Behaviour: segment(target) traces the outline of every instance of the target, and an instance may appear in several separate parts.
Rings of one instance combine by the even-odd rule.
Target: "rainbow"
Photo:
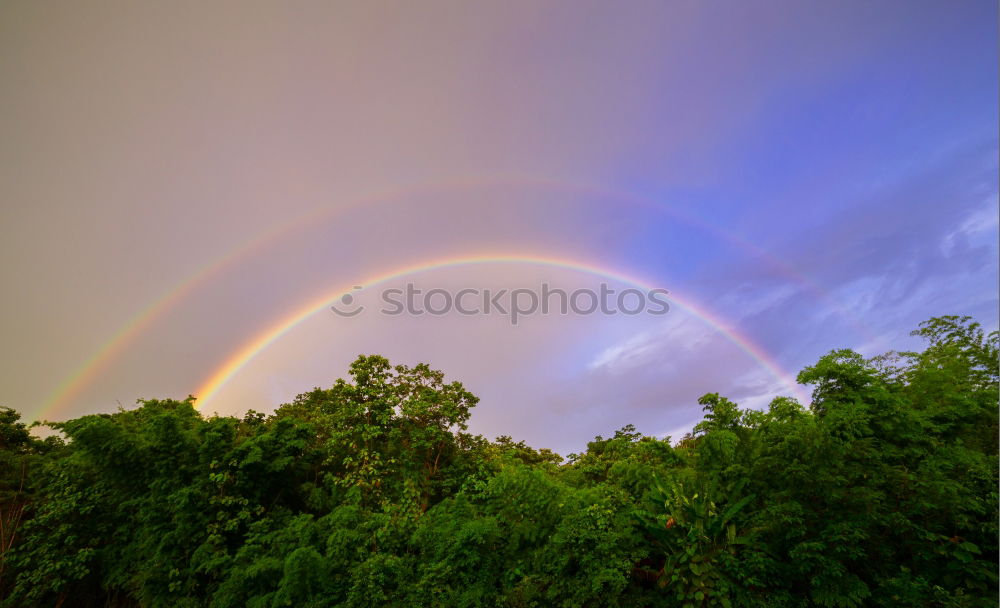
[[[200,385],[194,393],[198,398],[198,408],[207,405],[231,379],[235,376],[256,356],[273,343],[309,317],[328,306],[339,297],[352,291],[354,284],[369,288],[384,282],[414,274],[440,269],[480,264],[532,264],[573,270],[611,279],[647,290],[656,288],[647,282],[624,274],[579,261],[534,255],[503,255],[472,255],[434,260],[394,269],[325,293],[290,312],[235,351],[209,376]],[[671,294],[671,303],[689,311],[717,331],[754,360],[789,389],[803,403],[808,403],[809,399],[801,387],[762,349],[726,325],[704,307],[696,304],[691,300]]]
[[[332,208],[320,207],[280,224],[232,249],[174,285],[148,306],[135,314],[85,361],[60,383],[53,391],[42,407],[37,419],[57,413],[80,394],[115,361],[147,330],[187,297],[229,268],[285,237],[304,227],[329,218],[339,212],[344,212],[367,205],[391,201],[421,189],[416,187],[376,192],[353,200],[347,204]],[[449,188],[457,186],[453,184],[442,185],[434,184],[422,188],[429,190],[433,187]]]
[[[523,186],[545,188],[576,194],[606,197],[627,204],[646,207],[658,213],[663,213],[696,227],[765,261],[818,299],[827,302],[844,318],[850,320],[858,331],[870,339],[875,339],[855,318],[824,290],[786,263],[751,243],[697,218],[668,207],[656,200],[629,192],[624,192],[593,184],[577,183],[523,175],[496,175],[443,182],[416,184],[374,192],[335,207],[319,206],[244,242],[175,284],[149,305],[135,314],[85,361],[58,384],[41,407],[37,419],[55,415],[75,399],[134,344],[138,338],[198,289],[233,266],[298,231],[352,210],[367,206],[388,203],[421,193],[445,192],[463,188],[502,186]]]

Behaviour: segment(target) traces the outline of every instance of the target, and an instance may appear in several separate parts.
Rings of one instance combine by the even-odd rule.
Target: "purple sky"
[[[931,315],[970,314],[992,330],[998,323],[998,116],[997,5],[993,1],[768,2],[584,2],[130,3],[0,4],[0,201],[3,359],[0,363],[0,403],[21,410],[27,419],[58,419],[130,406],[140,397],[183,397],[199,388],[248,343],[321,296],[397,269],[437,260],[487,255],[558,258],[637,278],[697,304],[792,375],[832,348],[850,347],[866,354],[916,346],[908,332]],[[481,396],[471,428],[489,436],[507,434],[566,453],[629,422],[647,434],[680,434],[699,418],[698,395],[718,391],[756,408],[792,388],[701,316],[676,305],[666,316],[533,316],[513,327],[503,316],[384,316],[372,310],[379,293],[374,286],[358,294],[369,310],[348,320],[321,309],[258,352],[205,405],[208,412],[266,411],[314,386],[328,386],[358,353],[381,353],[400,363],[427,361]],[[395,279],[429,288],[537,288],[543,281],[569,290],[623,282],[563,267],[511,262],[442,268]]]

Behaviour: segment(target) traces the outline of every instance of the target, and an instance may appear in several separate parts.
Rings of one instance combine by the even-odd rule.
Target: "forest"
[[[0,408],[0,607],[58,607],[420,607],[852,607],[859,606],[972,607],[998,605],[998,337],[968,317],[946,316],[925,321],[912,333],[923,339],[921,352],[890,352],[870,359],[850,350],[834,350],[800,371],[797,381],[812,388],[811,405],[778,395],[765,410],[745,409],[717,392],[701,396],[704,418],[682,439],[645,436],[630,425],[590,441],[582,453],[562,456],[503,435],[493,441],[466,431],[477,397],[427,365],[395,366],[381,356],[360,356],[331,388],[308,391],[268,415],[251,411],[241,418],[201,414],[193,400],[143,400],[134,408],[48,424],[58,432],[40,440],[15,409]]]

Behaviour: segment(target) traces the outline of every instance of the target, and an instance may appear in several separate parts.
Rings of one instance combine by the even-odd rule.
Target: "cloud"
[[[791,2],[721,10],[710,4],[499,3],[470,9],[434,3],[386,9],[377,5],[237,8],[217,4],[192,21],[183,13],[152,4],[125,12],[102,2],[57,12],[27,3],[0,6],[0,79],[18,84],[0,100],[1,209],[0,278],[5,288],[0,330],[8,344],[0,369],[0,401],[37,415],[53,390],[147,309],[181,292],[58,416],[108,410],[139,397],[185,396],[242,345],[323,294],[402,267],[449,256],[532,253],[583,261],[639,277],[704,306],[792,372],[836,347],[906,344],[908,330],[932,314],[967,313],[997,325],[996,7],[983,3],[913,7],[894,3],[828,3],[818,9]],[[402,363],[430,362],[484,397],[473,419],[477,432],[513,434],[538,444],[577,450],[588,437],[634,422],[646,433],[682,426],[700,417],[699,395],[718,391],[755,408],[786,389],[752,359],[705,323],[676,309],[664,319],[532,318],[514,328],[505,320],[457,318],[361,319],[351,325],[313,317],[252,360],[214,404],[230,413],[272,407],[300,390],[329,384],[358,353],[381,352]],[[547,278],[519,267],[432,275],[444,284],[510,285]],[[191,277],[220,264],[209,278],[191,287]],[[556,277],[593,287],[576,274]]]

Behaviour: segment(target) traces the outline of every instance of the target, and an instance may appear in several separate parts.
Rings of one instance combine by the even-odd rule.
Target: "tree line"
[[[798,381],[813,388],[810,406],[777,396],[765,411],[744,408],[715,392],[700,398],[705,418],[679,442],[642,435],[631,425],[588,443],[584,452],[564,457],[504,436],[491,440],[466,431],[477,397],[426,365],[394,366],[381,356],[361,356],[331,388],[308,391],[269,415],[202,416],[189,400],[143,400],[136,408],[49,424],[61,435],[37,440],[13,409],[0,408],[0,607],[53,607],[512,607],[858,607],[995,607],[998,591],[998,338],[967,317],[932,318],[913,333],[926,339],[926,349],[867,358],[849,350],[835,350],[800,372]]]

